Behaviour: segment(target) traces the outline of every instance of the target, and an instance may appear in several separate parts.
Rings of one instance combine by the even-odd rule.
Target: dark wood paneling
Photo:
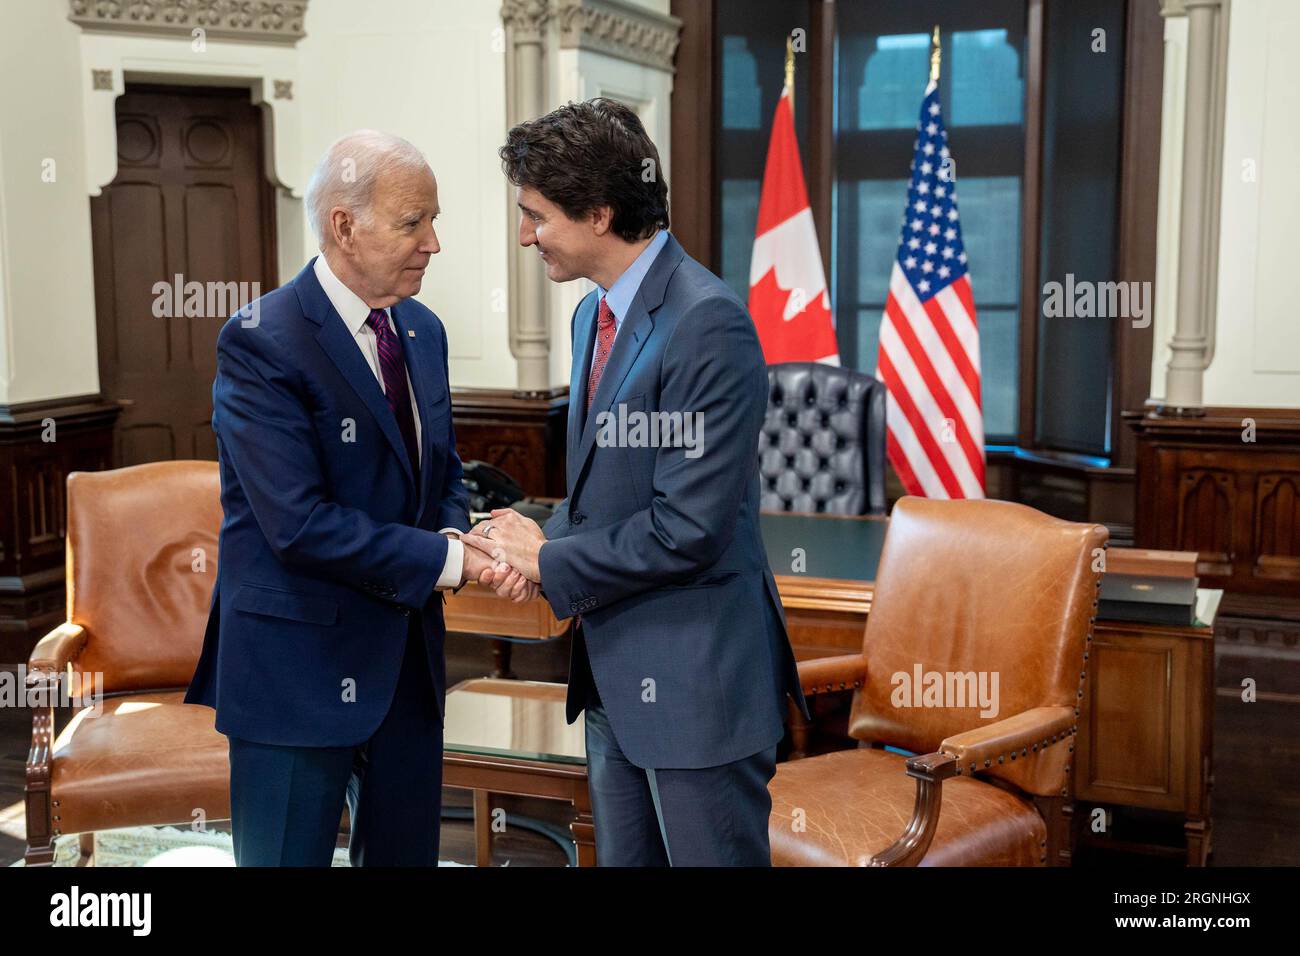
[[[272,289],[276,283],[273,192],[263,176],[262,117],[245,90],[132,86],[117,100],[118,174],[91,206],[101,390],[105,397],[125,405],[117,427],[114,464],[122,466],[164,459],[216,459],[216,446],[210,424],[216,338],[226,319],[248,300]],[[183,289],[188,282],[221,284],[222,294],[175,300],[155,314],[160,281],[174,290],[178,274]]]
[[[689,255],[716,272],[720,266],[714,259],[715,214],[713,149],[715,128],[720,121],[715,87],[714,0],[672,0],[671,13],[682,21],[671,101],[671,148],[670,209],[673,234]]]
[[[809,114],[808,165],[808,189],[825,275],[830,283],[832,275],[832,211],[836,172],[836,141],[834,121],[836,75],[835,70],[835,36],[836,0],[810,0],[809,50],[811,81],[805,99]]]
[[[1018,444],[1022,447],[1032,447],[1035,439],[1035,398],[1037,394],[1038,315],[1040,280],[1039,257],[1041,225],[1043,108],[1045,18],[1045,0],[1027,0],[1025,87],[1026,91],[1021,236],[1021,278],[1019,323]]]
[[[501,389],[453,388],[453,417],[458,454],[463,461],[478,459],[499,468],[515,479],[528,495],[561,498],[566,494],[565,464],[568,403],[568,387],[560,387],[545,393],[525,394]]]
[[[1125,48],[1126,59],[1124,85],[1117,280],[1148,283],[1147,289],[1154,290],[1156,267],[1156,236],[1163,85],[1164,22],[1156,2],[1132,2],[1128,3]],[[1146,329],[1134,328],[1132,322],[1121,320],[1116,329],[1111,413],[1112,461],[1120,467],[1132,467],[1136,458],[1136,435],[1120,423],[1123,410],[1141,409],[1150,392],[1150,377],[1154,332],[1154,292],[1146,298],[1148,312]]]
[[[66,477],[72,471],[92,471],[107,468],[111,457],[112,429],[120,407],[97,396],[80,396],[51,401],[0,407],[0,665],[24,662],[37,641],[65,619]]]

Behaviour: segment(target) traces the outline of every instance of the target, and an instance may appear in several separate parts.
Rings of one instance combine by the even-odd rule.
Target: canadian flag
[[[815,361],[839,365],[838,347],[822,261],[795,136],[790,87],[785,88],[776,109],[763,180],[751,266],[748,307],[755,324],[767,363]]]

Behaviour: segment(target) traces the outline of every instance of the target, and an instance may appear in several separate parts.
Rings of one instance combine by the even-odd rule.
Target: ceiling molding
[[[159,35],[192,38],[195,30],[201,30],[208,39],[224,39],[292,45],[305,36],[304,21],[309,0],[69,0],[69,20],[88,31]]]
[[[670,72],[674,70],[673,59],[679,40],[681,22],[678,18],[654,12],[620,0],[553,0],[554,14],[560,25],[561,48],[589,50]]]

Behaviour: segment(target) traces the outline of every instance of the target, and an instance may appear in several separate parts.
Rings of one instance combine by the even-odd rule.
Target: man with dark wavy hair
[[[544,529],[510,510],[497,511],[463,540],[539,583],[557,617],[579,616],[571,658],[567,713],[570,723],[585,709],[588,763],[598,860],[603,865],[770,865],[767,785],[773,774],[788,693],[805,709],[777,593],[760,536],[757,447],[767,399],[766,368],[754,326],[745,308],[724,283],[687,255],[669,232],[667,187],[656,148],[633,110],[608,98],[568,105],[512,129],[500,154],[520,209],[519,242],[536,249],[552,282],[585,277],[597,285],[579,304],[572,321],[573,353],[567,452],[567,497]],[[500,587],[513,587],[502,564]]]

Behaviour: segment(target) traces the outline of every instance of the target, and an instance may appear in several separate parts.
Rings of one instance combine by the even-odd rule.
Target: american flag
[[[978,329],[957,207],[955,164],[946,142],[936,82],[930,81],[922,104],[906,210],[880,332],[877,376],[887,387],[887,454],[908,494],[940,498],[979,498],[984,496],[984,457]]]

